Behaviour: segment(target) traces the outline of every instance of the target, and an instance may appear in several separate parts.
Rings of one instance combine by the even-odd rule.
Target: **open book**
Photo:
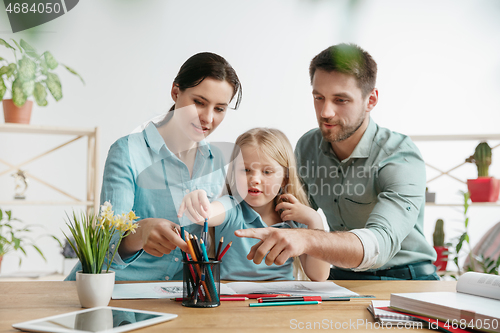
[[[461,328],[482,330],[488,332],[500,332],[500,276],[473,272],[467,272],[459,278],[457,285],[457,292],[434,292],[412,293],[401,293],[391,294],[390,307],[402,311],[416,314],[438,319]]]

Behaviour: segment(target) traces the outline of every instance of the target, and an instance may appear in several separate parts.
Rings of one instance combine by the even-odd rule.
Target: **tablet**
[[[70,333],[107,333],[124,332],[174,319],[178,315],[172,314],[155,312],[105,306],[103,307],[97,307],[44,318],[11,325],[17,329],[26,331],[39,332]]]

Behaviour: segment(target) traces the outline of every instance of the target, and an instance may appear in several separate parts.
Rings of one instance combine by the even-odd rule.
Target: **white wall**
[[[30,31],[12,34],[4,8],[0,4],[0,39],[24,38],[40,51],[50,50],[58,60],[76,69],[86,79],[85,87],[71,74],[60,71],[65,97],[57,104],[51,99],[47,108],[35,107],[31,123],[43,125],[101,127],[102,135],[100,158],[101,173],[109,146],[117,139],[152,117],[167,110],[172,104],[169,89],[180,65],[192,54],[202,51],[212,51],[225,57],[235,68],[242,82],[244,91],[241,108],[228,114],[225,121],[211,137],[211,141],[232,141],[243,131],[256,126],[276,127],[284,131],[294,144],[304,132],[316,126],[308,75],[308,65],[311,58],[328,46],[341,42],[355,42],[370,52],[379,65],[378,86],[381,100],[371,115],[380,125],[405,134],[441,134],[496,133],[499,119],[496,100],[500,85],[499,1],[494,0],[462,1],[458,0],[442,1],[329,1],[323,0],[239,1],[85,0],[64,16]],[[71,193],[83,197],[85,188],[83,151],[86,144],[79,143],[27,167],[29,172],[54,182]],[[0,133],[0,156],[13,163],[23,161],[34,153],[57,146],[57,137],[24,136]],[[71,207],[14,206],[14,215],[27,222],[45,224],[51,232],[61,235],[64,211],[71,211]],[[35,270],[61,270],[61,257],[53,242],[46,240],[40,241],[50,260],[45,264],[35,255],[30,255],[19,269],[15,257],[6,256],[1,273]],[[444,169],[472,154],[475,143],[461,144],[453,148],[422,147],[423,156],[440,156],[441,150],[450,156],[440,159]],[[471,212],[472,240],[477,241],[487,228],[499,220],[499,210],[495,208],[472,208]],[[459,213],[446,208],[429,208],[426,219],[426,234],[430,237],[435,219],[443,216],[450,237],[460,229]],[[431,190],[438,192],[438,201],[449,202],[461,185],[453,183],[431,186]],[[0,179],[0,200],[10,200],[13,189],[13,178],[3,175]],[[32,181],[27,195],[32,199],[58,194]],[[463,177],[475,178],[475,168],[471,165],[465,167]],[[0,56],[10,56],[5,48],[0,48]]]

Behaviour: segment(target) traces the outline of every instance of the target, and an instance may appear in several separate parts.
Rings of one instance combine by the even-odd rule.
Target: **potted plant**
[[[444,222],[442,219],[438,219],[435,225],[435,229],[433,235],[433,242],[434,248],[437,254],[437,258],[434,264],[437,268],[437,271],[446,271],[448,260],[448,249],[445,245],[444,240],[445,236],[444,229]]]
[[[34,48],[22,39],[18,43],[12,39],[17,49],[4,40],[0,38],[0,44],[13,51],[14,57],[14,61],[10,62],[0,55],[0,97],[3,101],[3,105],[5,122],[20,123],[29,124],[33,102],[27,99],[32,95],[39,106],[46,106],[48,103],[46,99],[48,90],[57,102],[63,97],[61,83],[58,75],[53,72],[59,65],[58,61],[47,51],[39,55]],[[62,65],[71,73],[79,77],[84,82],[80,75],[68,66]],[[10,91],[11,99],[3,99],[7,91]]]
[[[34,225],[25,225],[18,219],[12,217],[12,211],[4,211],[0,208],[0,269],[3,258],[5,254],[21,251],[23,255],[27,255],[26,249],[30,247],[36,250],[42,258],[46,261],[46,259],[43,253],[40,249],[28,235],[33,232]],[[54,236],[49,235],[60,244],[59,239]],[[19,266],[22,262],[22,257],[19,257]]]
[[[138,218],[132,211],[127,214],[115,215],[109,202],[106,202],[101,208],[99,216],[83,213],[79,216],[74,213],[72,217],[66,223],[71,233],[72,238],[64,233],[67,241],[76,254],[82,265],[82,271],[77,272],[76,277],[77,290],[80,302],[83,307],[89,307],[104,306],[108,305],[113,289],[115,276],[113,271],[109,271],[110,266],[118,249],[122,239],[135,231],[138,225],[133,222]],[[113,237],[118,237],[118,241],[113,251],[109,251],[111,241]],[[106,269],[103,268],[106,263]]]
[[[495,202],[498,200],[500,187],[500,180],[489,176],[489,167],[491,163],[492,155],[490,146],[486,142],[482,142],[475,148],[475,153],[465,160],[466,162],[475,163],[478,170],[478,179],[468,179],[467,182],[468,189],[470,193],[470,198],[472,202]]]

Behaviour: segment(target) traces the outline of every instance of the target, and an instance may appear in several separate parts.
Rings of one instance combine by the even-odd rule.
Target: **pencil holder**
[[[189,307],[216,307],[220,305],[220,261],[210,260],[208,262],[192,261],[183,261],[183,300],[182,305]]]

